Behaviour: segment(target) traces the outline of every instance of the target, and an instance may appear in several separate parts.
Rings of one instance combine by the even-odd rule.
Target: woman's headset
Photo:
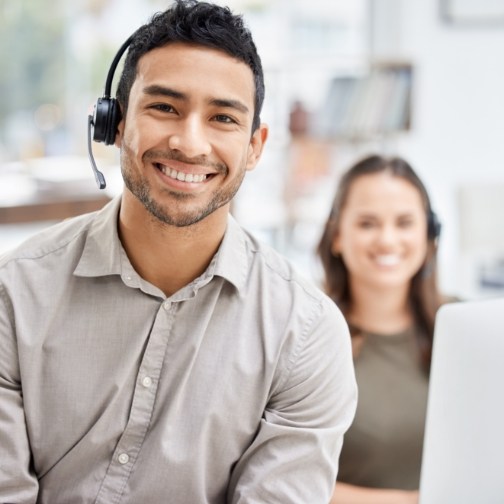
[[[427,223],[428,239],[435,240],[439,238],[441,231],[441,224],[435,212],[429,208],[427,218]]]

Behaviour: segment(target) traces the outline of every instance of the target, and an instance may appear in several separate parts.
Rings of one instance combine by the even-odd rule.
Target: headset
[[[429,208],[427,216],[427,225],[428,239],[435,240],[439,238],[441,231],[441,223],[438,218],[436,213],[431,209]]]
[[[103,97],[99,98],[95,104],[93,114],[88,114],[88,154],[97,184],[100,190],[106,187],[105,177],[102,172],[98,170],[92,151],[92,144],[91,139],[96,142],[102,142],[106,145],[112,145],[115,140],[118,125],[121,119],[121,111],[116,99],[111,97],[111,90],[113,77],[118,64],[122,56],[131,43],[135,34],[133,34],[125,41],[119,49],[112,62],[107,75]]]

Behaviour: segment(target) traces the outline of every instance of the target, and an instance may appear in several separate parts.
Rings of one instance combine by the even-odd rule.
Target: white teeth
[[[161,169],[163,173],[173,179],[186,182],[197,183],[203,182],[207,178],[207,174],[193,174],[191,173],[187,174],[183,172],[179,172],[173,169],[171,169],[162,165],[158,165]]]
[[[379,265],[386,266],[394,266],[398,264],[400,260],[399,256],[395,254],[389,254],[387,255],[383,255],[375,256],[375,260]]]

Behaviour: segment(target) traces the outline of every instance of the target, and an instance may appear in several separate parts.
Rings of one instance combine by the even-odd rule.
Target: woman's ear
[[[331,252],[334,257],[338,257],[340,254],[340,242],[339,235],[340,234],[336,233],[333,238],[331,244]]]

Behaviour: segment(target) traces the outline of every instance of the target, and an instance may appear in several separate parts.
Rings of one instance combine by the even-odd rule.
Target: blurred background
[[[440,286],[444,292],[469,299],[504,294],[504,92],[504,0],[230,0],[217,2],[244,14],[262,57],[266,82],[266,96],[262,120],[270,125],[270,138],[259,166],[247,176],[232,209],[238,221],[286,255],[307,278],[320,282],[321,270],[314,253],[341,172],[358,159],[372,152],[406,157],[425,182],[443,227],[440,243]],[[120,44],[155,12],[167,8],[166,0],[51,0],[0,0],[0,254],[41,228],[72,215],[96,209],[122,190],[117,149],[94,143],[93,148],[98,165],[108,178],[105,192],[97,189],[87,156],[87,116],[103,90],[109,66]]]

